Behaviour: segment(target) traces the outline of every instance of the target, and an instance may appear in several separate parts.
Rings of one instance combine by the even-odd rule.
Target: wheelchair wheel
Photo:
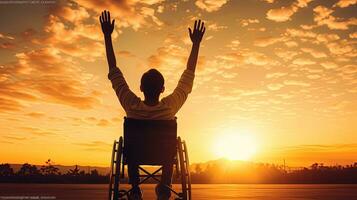
[[[180,172],[181,184],[182,192],[179,199],[186,200],[191,200],[191,182],[189,168],[189,163],[187,147],[185,143],[185,141],[181,141],[181,139],[179,136],[177,144],[178,148],[177,147],[178,159],[178,163]]]
[[[123,138],[121,137],[120,136],[119,141],[114,141],[112,154],[111,163],[111,167],[109,177],[110,175],[109,190],[109,200],[118,200],[122,191],[119,191],[119,187],[120,181],[122,159],[123,147]]]

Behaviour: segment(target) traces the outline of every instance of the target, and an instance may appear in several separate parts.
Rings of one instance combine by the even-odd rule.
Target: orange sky
[[[200,162],[218,158],[217,140],[229,132],[252,135],[257,149],[251,161],[282,163],[284,158],[288,165],[301,166],[316,162],[348,164],[357,161],[357,92],[356,39],[357,11],[356,0],[192,0],[149,0],[99,1],[91,0],[63,1],[58,0],[48,4],[0,4],[0,162],[20,163],[27,162],[41,164],[49,158],[58,164],[72,164],[105,166],[109,164],[112,141],[122,134],[123,111],[119,104],[107,78],[107,70],[102,35],[98,20],[99,13],[106,8],[116,18],[116,28],[113,36],[118,65],[122,70],[132,90],[139,94],[139,81],[142,73],[151,68],[158,68],[166,78],[166,95],[174,88],[180,74],[185,68],[190,46],[187,28],[195,19],[200,18],[206,22],[207,28],[200,55],[193,92],[186,103],[178,114],[179,133],[188,143],[191,162]]]

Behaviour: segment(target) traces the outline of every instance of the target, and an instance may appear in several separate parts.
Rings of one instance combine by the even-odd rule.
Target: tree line
[[[323,184],[327,183],[332,184],[357,184],[357,161],[353,164],[343,166],[339,165],[331,166],[326,166],[322,163],[315,163],[308,167],[297,168],[295,169],[290,169],[284,166],[280,165],[261,163],[236,163],[224,160],[220,160],[222,161],[210,163],[203,167],[199,164],[194,166],[192,170],[191,177],[193,183],[228,183],[232,184],[237,183],[273,184]]]
[[[238,183],[251,183],[287,184],[291,183],[298,184],[323,184],[327,183],[336,184],[357,184],[357,161],[353,164],[343,166],[339,165],[331,166],[326,166],[321,163],[315,163],[308,167],[293,169],[288,170],[285,166],[270,164],[242,162],[233,162],[225,160],[218,160],[204,164],[195,164],[191,166],[191,179],[192,183],[227,183],[231,184]],[[43,166],[39,167],[26,163],[16,172],[11,168],[10,164],[0,164],[0,182],[5,183],[82,183],[105,184],[109,183],[109,174],[102,175],[95,169],[86,172],[79,169],[78,165],[64,173],[60,172],[59,168],[53,165],[49,158]],[[178,184],[179,180],[175,178],[177,174],[174,170],[173,182]],[[124,180],[127,180],[126,175]]]
[[[35,165],[33,165],[26,163],[22,165],[20,169],[16,172],[11,168],[10,164],[0,164],[0,182],[11,183],[95,183],[93,184],[108,183],[109,175],[100,175],[96,169],[94,169],[89,172],[84,171],[79,169],[78,165],[64,173],[60,172],[59,168],[58,168],[52,164],[51,159],[48,159],[43,166],[39,168]]]

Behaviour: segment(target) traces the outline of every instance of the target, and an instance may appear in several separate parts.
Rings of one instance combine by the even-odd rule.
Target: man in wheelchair
[[[205,31],[205,27],[203,22],[199,21],[195,21],[193,29],[189,28],[189,35],[192,42],[192,49],[187,63],[187,67],[180,79],[177,86],[171,94],[165,97],[160,100],[160,94],[164,92],[164,77],[157,69],[150,69],[142,75],[140,89],[144,94],[144,100],[142,100],[131,91],[128,86],[121,71],[116,64],[116,60],[112,44],[111,34],[113,33],[115,19],[111,21],[109,11],[103,11],[100,17],[101,28],[104,35],[106,49],[106,53],[109,69],[108,77],[117,96],[121,105],[124,109],[128,118],[132,119],[163,120],[170,120],[175,119],[176,114],[183,105],[192,89],[193,85],[200,44]],[[163,166],[161,181],[156,187],[156,194],[159,199],[169,199],[171,194],[170,189],[162,185],[171,185],[173,169],[173,163],[169,162]],[[138,165],[132,163],[128,163],[129,180],[134,188],[130,193],[130,199],[142,199],[142,193],[138,185],[140,180],[139,175]]]

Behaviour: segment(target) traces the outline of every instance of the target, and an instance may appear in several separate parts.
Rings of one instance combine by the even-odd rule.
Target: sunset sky
[[[191,163],[202,162],[229,155],[221,153],[221,147],[228,147],[229,154],[238,155],[235,159],[282,164],[284,158],[290,166],[307,166],[315,162],[330,164],[350,164],[357,161],[357,0],[142,0],[84,0],[68,1],[52,0],[47,4],[11,3],[0,0],[0,162],[43,164],[49,157],[57,164],[71,165],[75,164],[86,165],[109,166],[112,142],[121,135],[124,113],[107,78],[107,66],[102,34],[98,19],[100,11],[107,9],[117,21],[113,37],[118,66],[122,70],[131,89],[143,98],[139,88],[141,74],[151,68],[158,68],[165,77],[166,90],[164,95],[168,95],[175,87],[179,77],[185,68],[191,45],[187,29],[198,17],[206,22],[207,29],[201,47],[193,91],[178,114],[179,134],[187,141]],[[242,154],[253,146],[254,150],[248,158]],[[232,142],[232,138],[247,142]]]

